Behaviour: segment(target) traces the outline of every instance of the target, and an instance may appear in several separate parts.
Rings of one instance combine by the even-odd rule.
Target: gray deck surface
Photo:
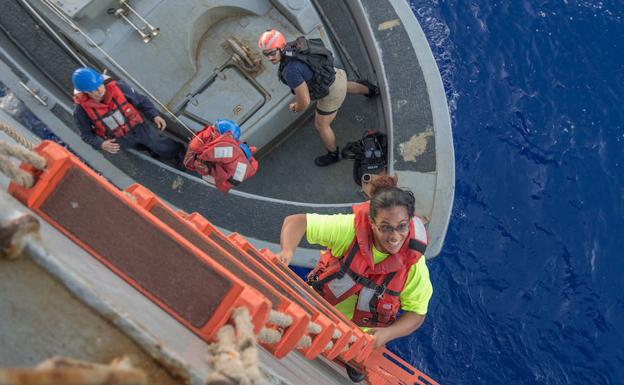
[[[314,158],[326,152],[314,125],[312,116],[281,143],[259,159],[259,170],[257,174],[238,188],[238,190],[268,197],[299,202],[318,203],[349,203],[363,200],[359,186],[354,183],[352,176],[353,161],[345,160],[323,168],[313,165]],[[365,129],[379,130],[378,112],[381,108],[378,100],[368,99],[360,95],[349,95],[332,126],[336,135],[337,144],[341,148],[347,142],[359,139]]]

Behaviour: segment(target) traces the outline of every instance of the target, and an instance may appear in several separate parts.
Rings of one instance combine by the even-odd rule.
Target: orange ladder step
[[[369,356],[364,364],[364,371],[366,378],[370,385],[396,384],[425,385],[438,385],[440,384],[390,351],[386,348],[376,350]]]

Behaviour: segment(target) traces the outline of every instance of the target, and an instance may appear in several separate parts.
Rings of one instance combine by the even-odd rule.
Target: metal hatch
[[[229,119],[234,121],[240,125],[243,123],[264,104],[265,99],[263,94],[235,67],[227,67],[216,76],[213,82],[202,91],[189,100],[185,108],[185,114],[192,118],[204,123],[214,122],[217,119]]]

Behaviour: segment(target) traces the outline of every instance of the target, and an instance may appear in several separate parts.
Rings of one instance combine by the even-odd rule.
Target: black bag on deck
[[[363,174],[378,174],[386,171],[387,159],[387,137],[384,133],[367,130],[360,140],[348,143],[342,150],[342,157],[345,159],[354,159],[353,170],[353,180],[359,185],[361,185],[361,179]]]

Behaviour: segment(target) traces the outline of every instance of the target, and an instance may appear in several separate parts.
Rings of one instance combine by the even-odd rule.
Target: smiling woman
[[[422,325],[432,293],[432,287],[423,254],[427,244],[427,234],[423,223],[414,213],[414,197],[412,192],[395,187],[395,179],[385,176],[372,181],[371,201],[353,206],[353,214],[324,215],[312,214],[291,215],[284,220],[280,240],[281,250],[277,256],[285,263],[289,263],[296,247],[305,234],[309,243],[322,245],[328,248],[313,271],[308,276],[309,283],[329,302],[360,327],[367,327],[369,332],[375,336],[375,346],[382,346],[389,341],[412,333]],[[399,309],[404,311],[403,315],[397,321]]]

